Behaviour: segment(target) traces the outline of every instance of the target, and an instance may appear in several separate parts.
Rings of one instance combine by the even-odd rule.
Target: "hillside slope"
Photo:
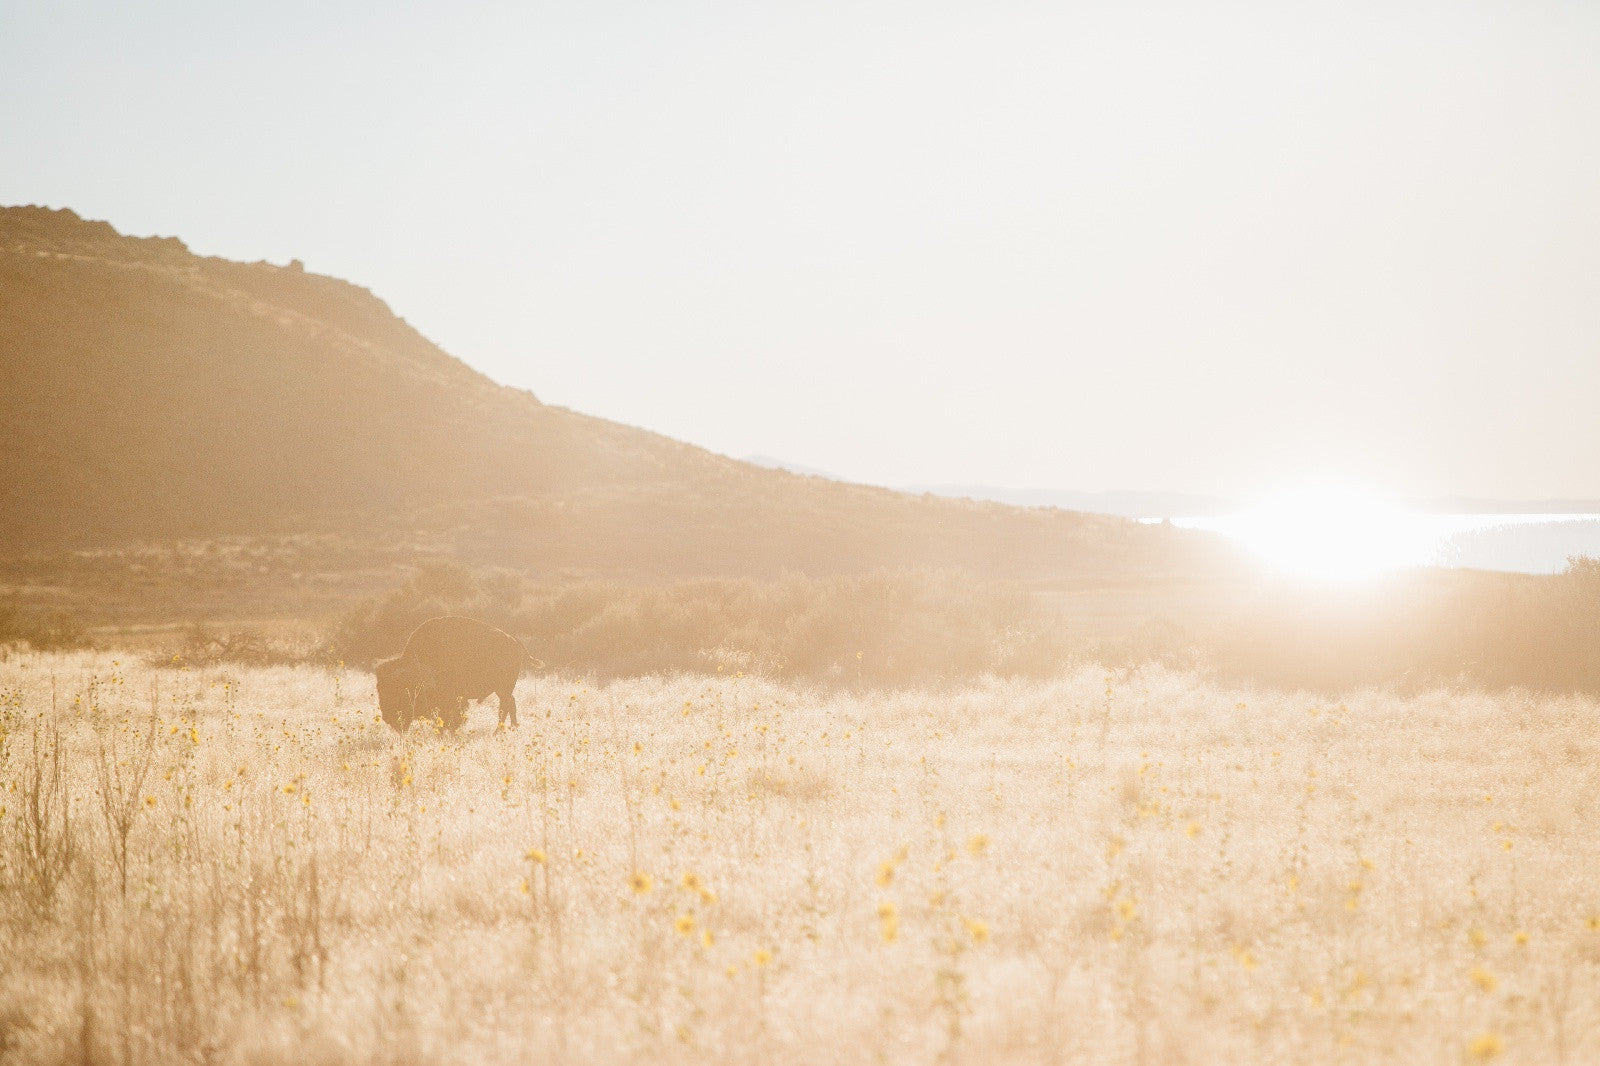
[[[527,392],[500,387],[433,346],[363,288],[291,268],[196,257],[175,239],[121,238],[107,223],[84,222],[71,213],[24,208],[0,211],[0,419],[7,441],[0,458],[0,534],[22,543],[94,542],[132,535],[206,534],[291,526],[329,511],[394,511],[455,500],[654,480],[664,463],[705,464],[711,457],[545,407]]]
[[[132,238],[64,209],[0,208],[0,542],[10,554],[177,538],[345,530],[381,540],[442,531],[459,554],[473,562],[651,577],[842,572],[905,565],[959,567],[990,576],[1056,578],[1119,575],[1144,579],[1210,568],[1218,549],[1204,538],[1112,518],[907,495],[754,467],[651,433],[543,404],[526,391],[499,386],[426,340],[366,289],[299,269],[195,256],[176,238]]]

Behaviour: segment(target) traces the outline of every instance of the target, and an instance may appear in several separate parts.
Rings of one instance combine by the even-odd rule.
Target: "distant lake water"
[[[1582,555],[1600,558],[1600,514],[1455,514],[1399,513],[1364,519],[1353,534],[1380,546],[1386,565],[1454,567],[1529,573],[1555,573],[1566,569],[1568,557]],[[1260,517],[1250,512],[1237,514],[1172,518],[1173,524],[1186,528],[1214,531],[1253,547],[1260,542]]]

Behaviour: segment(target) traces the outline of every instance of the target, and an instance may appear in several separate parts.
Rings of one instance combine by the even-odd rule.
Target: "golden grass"
[[[722,676],[584,684],[525,678],[521,731],[492,734],[493,710],[477,708],[460,736],[393,735],[376,720],[370,677],[305,667],[153,669],[103,654],[26,654],[0,663],[5,723],[0,861],[0,1048],[19,1061],[439,1062],[742,1061],[773,1062],[1591,1062],[1600,1059],[1600,709],[1593,701],[1433,692],[1405,698],[1369,690],[1337,702],[1223,689],[1181,673],[1080,671],[1051,682],[979,682],[954,692],[845,695]],[[61,782],[52,790],[51,749],[59,745]]]

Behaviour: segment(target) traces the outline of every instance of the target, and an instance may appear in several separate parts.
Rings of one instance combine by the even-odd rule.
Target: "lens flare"
[[[1244,513],[1194,522],[1194,526],[1218,531],[1240,542],[1272,569],[1289,575],[1322,580],[1353,580],[1408,566],[1427,565],[1432,554],[1434,535],[1423,516],[1386,502],[1363,490],[1339,487],[1303,486],[1277,494]]]

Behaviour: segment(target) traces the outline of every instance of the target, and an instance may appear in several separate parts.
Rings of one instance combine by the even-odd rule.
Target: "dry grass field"
[[[1023,1062],[1600,1062],[1600,706],[1583,699],[1366,691],[1337,700],[1226,689],[1185,673],[1080,671],[1051,682],[992,682],[939,691],[886,693],[803,690],[734,675],[585,683],[525,677],[520,730],[494,734],[492,708],[477,707],[458,736],[417,728],[401,739],[378,722],[370,674],[310,668],[154,667],[106,653],[13,654],[1,664],[0,1057],[23,1062]]]

